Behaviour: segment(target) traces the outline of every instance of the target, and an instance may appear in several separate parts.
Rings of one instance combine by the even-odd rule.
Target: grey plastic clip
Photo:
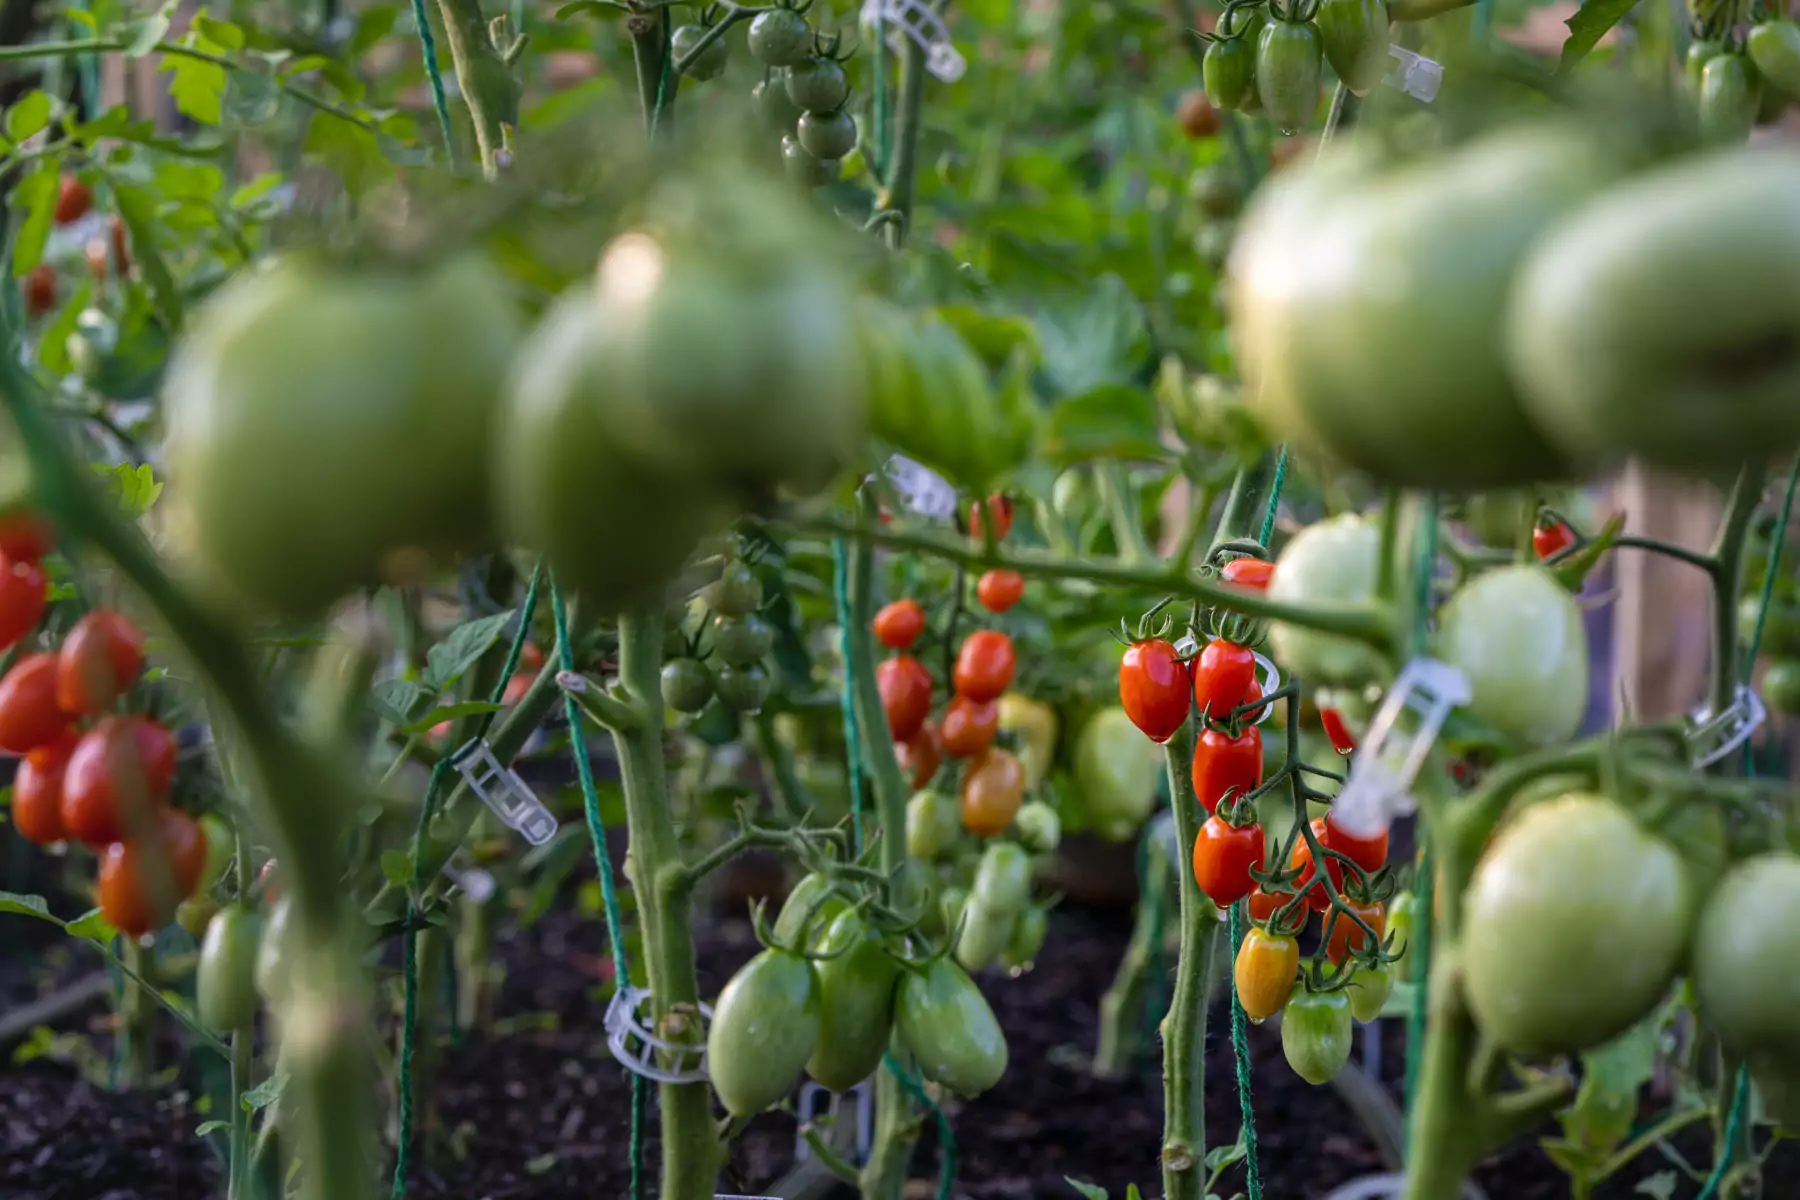
[[[454,753],[452,763],[479,798],[509,827],[518,832],[532,845],[542,845],[553,837],[558,827],[557,820],[516,773],[499,762],[486,739],[478,739],[464,745]]]
[[[616,991],[604,1017],[608,1048],[614,1058],[632,1072],[655,1081],[678,1084],[707,1081],[705,1043],[671,1043],[659,1037],[643,1022],[641,1012],[651,996],[649,989],[627,986]],[[698,1006],[704,1020],[709,1023],[713,1014],[710,1006],[703,1003]],[[659,1055],[666,1055],[673,1065],[665,1066],[657,1060]]]
[[[867,1080],[854,1086],[845,1095],[854,1099],[856,1108],[856,1141],[853,1165],[859,1166],[867,1161],[872,1147],[874,1112],[873,1092]],[[815,1081],[807,1080],[801,1088],[796,1107],[799,1123],[803,1126],[829,1110],[832,1093]],[[799,1161],[811,1158],[812,1150],[805,1138],[797,1135],[795,1155]]]

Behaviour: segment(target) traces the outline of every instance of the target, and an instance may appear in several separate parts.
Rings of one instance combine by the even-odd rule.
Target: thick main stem
[[[629,875],[641,899],[638,910],[643,932],[643,956],[657,1035],[671,1042],[699,1042],[703,1035],[698,1009],[700,999],[691,929],[691,893],[669,804],[663,750],[663,706],[659,680],[664,623],[660,610],[648,609],[621,616],[619,623],[619,683],[637,718],[631,728],[612,730],[620,765],[629,833]],[[662,1143],[662,1200],[710,1200],[724,1156],[712,1116],[707,1083],[659,1083]]]
[[[499,171],[499,152],[505,147],[507,129],[516,124],[520,89],[511,69],[493,43],[487,22],[482,13],[480,0],[438,0],[447,40],[453,57],[459,89],[469,109],[484,173],[491,177]]]
[[[128,1089],[144,1087],[151,1075],[154,1006],[144,994],[144,988],[132,979],[125,978],[119,1004],[117,1038],[121,1064],[120,1081]],[[150,980],[155,978],[154,951],[148,951],[136,937],[125,937],[122,958],[126,966],[140,978]]]
[[[923,45],[908,37],[900,54],[899,92],[893,152],[884,186],[877,196],[877,210],[897,212],[902,220],[888,222],[884,228],[884,235],[890,248],[898,249],[904,240],[912,218],[918,144],[922,129],[923,96],[927,75]]]
[[[1180,871],[1178,891],[1181,928],[1180,954],[1171,1005],[1163,1024],[1165,1121],[1161,1157],[1165,1200],[1203,1200],[1205,1192],[1204,1053],[1208,984],[1218,924],[1214,906],[1200,891],[1192,872]],[[1191,720],[1167,743],[1166,752],[1172,810],[1178,846],[1192,846],[1198,834],[1198,801],[1193,790],[1191,768],[1195,735]]]

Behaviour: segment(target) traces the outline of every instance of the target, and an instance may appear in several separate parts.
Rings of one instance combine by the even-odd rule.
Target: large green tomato
[[[1437,658],[1461,669],[1469,679],[1472,695],[1467,711],[1500,733],[1530,748],[1553,745],[1572,738],[1579,730],[1589,700],[1587,642],[1582,615],[1573,595],[1545,569],[1534,565],[1513,565],[1484,572],[1460,589],[1440,611],[1435,639]]]
[[[1294,603],[1355,603],[1372,601],[1379,571],[1380,533],[1374,524],[1360,517],[1348,514],[1309,525],[1282,549],[1266,592],[1271,599]],[[1270,624],[1269,640],[1277,662],[1311,685],[1327,687],[1364,685],[1381,672],[1384,663],[1378,652],[1363,642],[1279,621]]]
[[[1235,355],[1260,418],[1277,438],[1299,443],[1393,485],[1459,491],[1518,485],[1566,476],[1572,470],[1525,417],[1503,359],[1505,305],[1520,258],[1540,233],[1616,174],[1613,157],[1588,133],[1558,124],[1508,128],[1443,155],[1398,165],[1385,165],[1379,147],[1353,136],[1328,148],[1313,165],[1295,164],[1258,191],[1240,227],[1228,287]]]
[[[1683,959],[1694,917],[1693,889],[1681,858],[1668,844],[1644,831],[1622,807],[1595,795],[1573,794],[1531,806],[1504,825],[1477,867],[1466,895],[1458,958],[1465,992],[1478,1025],[1504,1049],[1527,1055],[1575,1053],[1606,1042],[1637,1023],[1663,998]]]
[[[1347,1063],[1353,1043],[1351,1002],[1345,991],[1311,992],[1302,984],[1297,986],[1281,1014],[1281,1039],[1284,1056],[1292,1069],[1303,1079],[1317,1087],[1334,1079]]]
[[[1112,706],[1095,713],[1080,730],[1075,749],[1075,781],[1088,821],[1100,836],[1111,841],[1124,841],[1133,835],[1154,810],[1157,802],[1157,779],[1167,766],[1163,750],[1143,736],[1122,707]]]
[[[1747,460],[1781,458],[1800,445],[1800,208],[1792,202],[1800,186],[1800,155],[1790,150],[1716,152],[1683,160],[1621,184],[1544,238],[1520,273],[1510,309],[1508,345],[1527,405],[1543,429],[1572,455],[1619,460],[1632,457],[1677,470],[1732,470]]]
[[[1765,854],[1742,862],[1727,873],[1704,908],[1696,930],[1692,977],[1702,1016],[1732,1051],[1771,1054],[1793,1063],[1800,1054],[1800,924],[1785,917],[1800,900],[1800,856],[1785,852]]]
[[[293,258],[227,283],[192,320],[164,379],[168,472],[178,501],[170,531],[198,585],[224,604],[294,615],[311,615],[360,585],[418,579],[449,554],[489,547],[489,445],[504,381],[519,343],[522,325],[504,280],[482,257],[461,257],[419,274],[350,275],[309,259]]]
[[[1387,8],[1383,0],[1322,0],[1315,18],[1322,40],[1325,57],[1339,77],[1355,95],[1364,96],[1382,81],[1390,64]]]
[[[255,976],[260,939],[260,920],[256,914],[234,903],[221,910],[207,927],[195,973],[196,1009],[203,1024],[219,1034],[252,1027],[258,1006]]]
[[[1321,84],[1322,46],[1319,29],[1311,22],[1276,19],[1265,25],[1258,38],[1255,75],[1257,91],[1265,110],[1280,130],[1291,133],[1305,127],[1317,109]]]
[[[810,961],[775,948],[760,952],[728,981],[716,1001],[707,1039],[707,1072],[726,1110],[736,1117],[751,1116],[773,1106],[790,1095],[819,1043],[821,1030],[820,987]]]
[[[879,934],[858,911],[846,911],[834,920],[818,947],[824,955],[815,966],[821,1000],[819,1041],[805,1068],[812,1077],[833,1092],[844,1092],[868,1077],[880,1063],[890,1040],[899,963],[888,954]]]
[[[962,969],[946,959],[937,958],[921,971],[904,974],[896,1004],[896,1028],[913,1053],[924,1077],[970,1099],[991,1088],[1004,1073],[1007,1062],[1007,1045],[997,1020],[977,986]]]
[[[809,947],[827,932],[838,917],[850,909],[850,903],[841,894],[832,890],[833,884],[827,875],[815,872],[804,876],[790,892],[777,915],[772,934],[776,942],[791,949]]]
[[[613,407],[617,395],[593,331],[593,299],[585,290],[575,289],[561,297],[547,312],[523,351],[503,424],[498,427],[500,508],[511,535],[521,544],[543,552],[562,583],[578,592],[599,611],[613,612],[656,595],[671,580],[703,536],[728,524],[733,509],[721,494],[688,473],[664,471],[623,450],[615,439]]]

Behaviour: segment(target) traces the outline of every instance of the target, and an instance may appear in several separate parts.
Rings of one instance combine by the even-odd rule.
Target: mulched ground
[[[408,1195],[424,1200],[587,1200],[628,1195],[628,1083],[605,1049],[600,995],[607,957],[600,924],[560,910],[502,945],[508,971],[500,1011],[512,1019],[496,1037],[470,1039],[449,1051],[439,1097],[439,1135],[429,1163],[416,1172]],[[1133,1181],[1155,1196],[1161,1113],[1159,1067],[1147,1061],[1133,1079],[1101,1082],[1088,1073],[1099,1004],[1129,931],[1129,913],[1065,907],[1056,912],[1052,936],[1033,975],[1018,981],[995,974],[981,981],[1009,1035],[1011,1067],[999,1087],[957,1112],[958,1197],[975,1200],[1070,1196],[1065,1174],[1109,1187],[1117,1199]],[[199,1123],[190,1079],[154,1092],[116,1093],[83,1081],[69,1065],[41,1060],[8,1069],[0,1088],[0,1199],[9,1200],[206,1200],[219,1194],[216,1153],[194,1130]],[[1309,1088],[1286,1068],[1274,1033],[1253,1028],[1250,1043],[1265,1196],[1278,1200],[1322,1200],[1333,1187],[1382,1167],[1371,1142],[1333,1088]],[[771,1114],[759,1119],[733,1150],[731,1185],[753,1196],[784,1174],[792,1164],[793,1120]],[[1568,1183],[1534,1147],[1522,1144],[1485,1166],[1478,1177],[1490,1200],[1535,1200],[1569,1196]],[[727,916],[705,922],[700,946],[703,991],[711,995],[755,948],[744,920]],[[1207,1051],[1207,1115],[1215,1141],[1237,1132],[1237,1100],[1221,1008]],[[1397,1097],[1404,1031],[1391,1021],[1385,1030],[1382,1077]],[[1665,1166],[1655,1154],[1596,1195],[1620,1200],[1634,1194],[1634,1182]],[[914,1167],[917,1197],[935,1196],[936,1154],[929,1134]],[[1702,1163],[1708,1152],[1703,1130],[1683,1147]],[[1792,1177],[1795,1162],[1772,1166],[1771,1178]],[[645,1158],[652,1176],[657,1158],[653,1140]],[[1699,1189],[1685,1183],[1675,1195],[1691,1198]],[[1226,1195],[1242,1185],[1228,1176]]]

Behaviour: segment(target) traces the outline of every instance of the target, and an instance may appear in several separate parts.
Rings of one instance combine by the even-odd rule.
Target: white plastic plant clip
[[[446,863],[442,873],[465,893],[476,905],[484,904],[494,896],[496,889],[496,884],[492,875],[485,870],[478,868],[460,870]]]
[[[878,27],[887,26],[887,45],[898,54],[903,48],[903,40],[910,39],[926,51],[926,69],[941,82],[953,82],[961,78],[966,69],[966,60],[956,49],[942,19],[920,0],[866,0],[861,13],[861,22]]]
[[[1442,64],[1395,44],[1389,44],[1389,54],[1398,64],[1389,77],[1404,92],[1423,103],[1433,102],[1441,85],[1443,70]]]
[[[499,763],[486,739],[478,739],[462,746],[453,756],[452,763],[480,799],[508,826],[518,832],[532,845],[542,845],[553,837],[558,827],[557,820],[516,773]]]
[[[872,1146],[874,1115],[873,1093],[867,1080],[856,1085],[845,1094],[854,1099],[856,1115],[856,1139],[853,1165],[860,1166],[867,1161]],[[829,1111],[832,1093],[815,1081],[807,1080],[801,1088],[796,1107],[799,1124],[804,1125]],[[795,1154],[797,1161],[812,1157],[811,1147],[804,1137],[797,1134]]]
[[[677,1084],[707,1081],[705,1042],[676,1044],[658,1037],[642,1018],[642,1010],[651,997],[649,989],[627,986],[616,991],[604,1017],[608,1048],[614,1058],[633,1073],[655,1081]],[[704,1022],[710,1022],[714,1011],[702,1002],[698,1007]],[[670,1065],[664,1065],[658,1056],[667,1056]]]
[[[1687,734],[1692,764],[1695,769],[1703,769],[1716,763],[1744,745],[1766,719],[1766,709],[1760,697],[1750,688],[1740,685],[1731,704],[1716,717],[1703,707],[1691,714],[1692,726]]]
[[[1415,658],[1407,663],[1390,688],[1350,766],[1347,781],[1332,807],[1333,821],[1354,837],[1373,837],[1387,829],[1394,817],[1409,814],[1417,807],[1409,791],[1451,709],[1470,702],[1470,682],[1460,669],[1431,658]],[[1403,712],[1409,710],[1417,716],[1417,728],[1409,732],[1397,727]]]
[[[1272,661],[1258,652],[1252,655],[1262,672],[1259,681],[1261,693],[1265,697],[1280,689],[1281,677],[1277,668]],[[1262,706],[1255,723],[1260,725],[1269,719],[1276,702],[1272,702]]]
[[[919,463],[900,455],[893,455],[884,465],[883,472],[907,505],[915,512],[928,518],[941,520],[950,518],[956,510],[957,495],[955,489],[940,475]]]

